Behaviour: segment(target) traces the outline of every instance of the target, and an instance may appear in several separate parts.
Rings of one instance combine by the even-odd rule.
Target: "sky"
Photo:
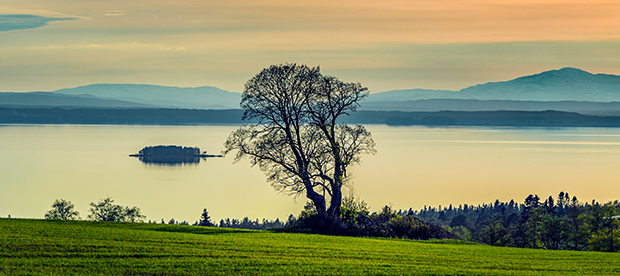
[[[620,0],[533,0],[510,1],[496,0],[317,0],[313,1],[273,0],[252,1],[170,0],[2,0],[0,4],[0,92],[47,91],[96,83],[132,83],[187,87],[213,86],[229,91],[242,92],[244,83],[262,69],[274,64],[297,63],[320,67],[322,72],[349,82],[360,82],[373,93],[391,90],[420,88],[457,90],[481,83],[506,80],[564,67],[576,67],[594,73],[620,74]]]

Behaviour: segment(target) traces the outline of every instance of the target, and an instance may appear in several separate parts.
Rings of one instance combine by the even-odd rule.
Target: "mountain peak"
[[[564,67],[558,70],[551,70],[546,72],[556,71],[563,72],[575,73],[576,72],[581,73],[592,74],[588,72],[578,68],[570,67]]]
[[[599,74],[593,74],[578,68],[569,67],[565,67],[557,70],[551,70],[532,75],[521,77],[509,81],[485,83],[460,90],[459,93],[462,98],[477,99],[514,100],[530,100],[549,101],[566,100],[589,101],[618,101],[620,97],[620,76]]]
[[[579,82],[585,80],[591,79],[594,75],[593,74],[578,68],[569,67],[565,67],[557,70],[551,70],[528,76],[517,78],[513,80],[509,81],[509,83],[515,83],[524,82],[528,83],[549,84],[556,85],[559,83],[572,83]]]

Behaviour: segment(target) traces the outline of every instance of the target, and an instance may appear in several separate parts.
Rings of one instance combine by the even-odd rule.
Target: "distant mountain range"
[[[409,101],[427,99],[465,99],[488,100],[535,101],[580,101],[603,102],[620,101],[620,76],[605,74],[593,74],[580,69],[567,67],[557,70],[546,71],[535,75],[526,76],[503,82],[492,82],[477,85],[462,89],[458,91],[417,89],[389,91],[370,95],[368,101]]]
[[[501,82],[491,82],[462,89],[458,91],[418,89],[390,91],[372,94],[362,102],[361,110],[410,111],[434,111],[449,110],[472,111],[512,110],[523,110],[532,111],[551,110],[572,111],[595,114],[613,113],[617,114],[620,109],[620,76],[605,74],[594,74],[575,68],[563,68]],[[143,108],[153,107],[203,109],[239,109],[241,94],[207,86],[188,88],[132,84],[94,84],[72,88],[62,89],[50,92],[10,93],[0,93],[0,106],[56,107]]]
[[[558,70],[553,70],[502,82],[491,82],[462,89],[458,91],[444,90],[430,90],[422,89],[400,90],[371,94],[362,104],[361,110],[412,111],[433,111],[450,110],[473,111],[510,110],[520,110],[535,111],[550,110],[571,111],[594,114],[617,113],[620,108],[620,76],[605,74],[594,74],[575,68],[563,68]]]
[[[172,87],[151,85],[125,84],[95,84],[73,88],[62,89],[51,92],[5,93],[0,93],[0,106],[13,106],[48,107],[52,106],[67,107],[95,107],[128,108],[138,107],[143,108],[153,107],[162,108],[218,109],[238,109],[239,105],[241,94],[227,91],[208,86],[191,88]]]
[[[102,99],[114,99],[162,107],[188,108],[209,109],[230,109],[239,108],[239,104],[241,96],[240,93],[229,92],[215,87],[206,86],[200,87],[188,88],[148,85],[126,84],[94,84],[73,88],[63,89],[54,91],[55,93],[71,95],[82,95],[86,94],[98,97]]]
[[[75,107],[86,107],[109,108],[142,108],[157,107],[152,105],[113,99],[103,99],[87,94],[73,96],[51,92],[30,92],[28,93],[0,93],[0,105],[5,107],[10,106],[14,106],[21,107],[25,106],[34,107],[62,107],[66,108]]]

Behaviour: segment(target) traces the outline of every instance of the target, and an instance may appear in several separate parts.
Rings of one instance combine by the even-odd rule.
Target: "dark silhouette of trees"
[[[158,146],[149,146],[145,147],[139,151],[138,155],[145,156],[200,156],[201,154],[200,149],[196,147],[184,147],[172,145],[163,146],[162,144]]]
[[[162,165],[171,165],[196,164],[200,162],[201,158],[204,159],[208,157],[223,157],[220,155],[207,155],[206,151],[202,153],[198,147],[184,147],[172,145],[163,146],[162,144],[157,146],[149,146],[145,147],[138,152],[138,154],[132,154],[131,157],[138,157],[139,160],[147,164]]]
[[[123,216],[122,221],[131,222],[143,222],[146,217],[146,216],[142,214],[139,208],[135,206],[134,207],[130,207],[126,206],[128,207],[123,207],[123,213],[122,211]]]
[[[48,211],[45,215],[46,220],[47,219],[73,220],[79,219],[79,212],[75,208],[74,204],[69,201],[62,199],[56,199],[52,205],[52,209]]]
[[[227,219],[221,219],[218,226],[225,228],[250,229],[258,230],[277,229],[282,228],[286,226],[291,224],[290,222],[285,224],[278,219],[273,221],[263,218],[261,222],[259,219],[251,220],[247,217],[244,217],[242,220],[226,218]]]
[[[575,195],[571,198],[568,193],[561,192],[557,198],[549,197],[542,203],[537,195],[529,195],[522,204],[517,204],[512,200],[508,203],[501,202],[497,199],[494,203],[475,206],[463,205],[456,208],[425,208],[417,212],[413,212],[415,216],[429,223],[441,225],[461,238],[492,245],[561,250],[588,250],[616,252],[620,250],[620,224],[619,220],[620,202],[616,201],[603,204],[593,201],[589,203],[580,203]],[[398,214],[403,215],[411,212],[398,210]]]
[[[224,155],[236,151],[235,162],[247,157],[253,166],[257,165],[266,175],[268,180],[277,191],[296,196],[303,194],[311,200],[320,218],[333,220],[339,218],[342,202],[342,188],[348,178],[347,169],[349,165],[360,163],[360,154],[375,154],[374,143],[369,132],[362,125],[350,126],[338,122],[341,117],[355,111],[359,107],[359,103],[367,94],[367,89],[358,83],[345,83],[334,77],[321,75],[318,68],[311,68],[304,65],[288,64],[269,66],[246,83],[240,104],[244,111],[243,120],[255,120],[259,123],[243,126],[231,134],[225,144]]]
[[[108,197],[95,204],[91,202],[90,205],[92,206],[89,211],[90,213],[88,216],[89,219],[99,221],[122,221],[122,214],[123,208],[119,205],[111,204],[115,201],[109,197]]]
[[[90,203],[90,206],[92,206],[89,211],[88,219],[98,221],[135,222],[142,222],[147,217],[143,215],[138,207],[126,207],[119,205],[113,204],[114,200],[110,197],[101,200],[97,203]]]
[[[200,226],[208,226],[210,227],[215,225],[211,222],[211,217],[210,217],[206,208],[204,208],[199,221],[197,225]]]

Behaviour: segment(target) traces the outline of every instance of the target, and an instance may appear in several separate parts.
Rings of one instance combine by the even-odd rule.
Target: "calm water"
[[[232,158],[211,158],[198,164],[175,166],[148,165],[128,156],[148,145],[174,145],[195,146],[214,154],[219,153],[228,135],[237,126],[114,126],[54,125],[0,125],[0,217],[42,218],[54,200],[61,198],[72,201],[83,218],[88,214],[89,203],[112,195],[118,205],[139,206],[148,219],[159,221],[163,219],[188,220],[191,224],[198,219],[203,208],[207,208],[215,221],[225,217],[240,218],[247,216],[251,218],[286,219],[290,213],[298,214],[306,200],[303,196],[297,199],[277,193],[271,188],[258,168],[251,168],[246,160],[233,165]],[[367,126],[376,141],[378,153],[373,156],[364,156],[362,165],[352,168],[354,191],[375,210],[388,203],[397,208],[421,208],[425,205],[438,206],[487,203],[496,200],[521,202],[529,193],[536,193],[544,198],[565,191],[585,202],[594,199],[602,202],[620,198],[620,129],[580,128],[549,129],[537,128],[530,129],[393,127],[373,125]]]

